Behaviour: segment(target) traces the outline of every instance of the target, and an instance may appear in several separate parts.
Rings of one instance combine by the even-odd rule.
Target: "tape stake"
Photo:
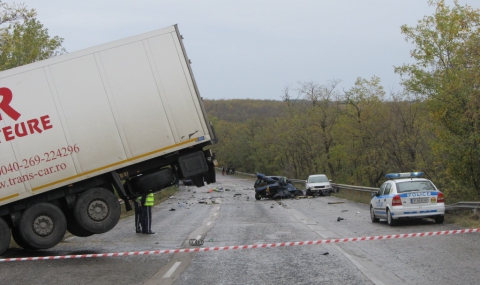
[[[459,234],[480,232],[480,228],[473,229],[453,230],[431,232],[417,233],[390,235],[349,238],[337,239],[331,239],[311,241],[289,242],[284,242],[268,244],[261,244],[217,247],[191,248],[168,250],[137,251],[133,252],[106,253],[56,256],[31,257],[21,258],[10,258],[0,259],[0,262],[28,261],[41,260],[72,259],[87,258],[114,257],[125,256],[148,255],[197,252],[218,251],[242,249],[251,249],[262,248],[279,247],[303,245],[309,245],[324,244],[339,243],[363,241],[367,241],[387,239],[387,240],[394,239],[418,237],[422,237]]]

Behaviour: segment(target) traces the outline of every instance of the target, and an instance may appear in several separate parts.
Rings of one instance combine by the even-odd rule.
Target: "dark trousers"
[[[134,201],[135,217],[135,227],[137,232],[141,232],[142,230],[142,208],[143,207],[139,206],[139,202]]]
[[[142,233],[151,232],[151,227],[152,215],[151,206],[143,206],[142,209]]]

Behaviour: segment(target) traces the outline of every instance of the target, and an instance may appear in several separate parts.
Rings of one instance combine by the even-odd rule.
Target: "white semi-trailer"
[[[129,200],[146,193],[161,191],[183,177],[191,177],[196,187],[215,182],[215,158],[210,148],[217,140],[202,103],[177,25],[0,72],[0,255],[7,250],[12,236],[18,245],[30,250],[51,248],[63,239],[66,230],[77,236],[88,236],[109,231],[117,224],[121,211],[118,197],[124,200],[127,210],[131,210]]]

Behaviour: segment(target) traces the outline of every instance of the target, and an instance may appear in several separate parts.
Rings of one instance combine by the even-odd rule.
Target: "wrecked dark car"
[[[281,176],[266,176],[260,173],[256,173],[257,179],[254,184],[255,194],[255,199],[259,200],[263,198],[279,199],[290,198],[297,196],[302,196],[304,195],[303,191],[298,189],[292,185],[290,180],[285,177]]]

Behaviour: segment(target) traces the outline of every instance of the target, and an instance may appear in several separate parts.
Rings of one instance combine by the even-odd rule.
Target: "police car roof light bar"
[[[410,172],[408,173],[390,173],[386,175],[386,178],[389,179],[409,178],[418,178],[423,177],[424,172]]]

